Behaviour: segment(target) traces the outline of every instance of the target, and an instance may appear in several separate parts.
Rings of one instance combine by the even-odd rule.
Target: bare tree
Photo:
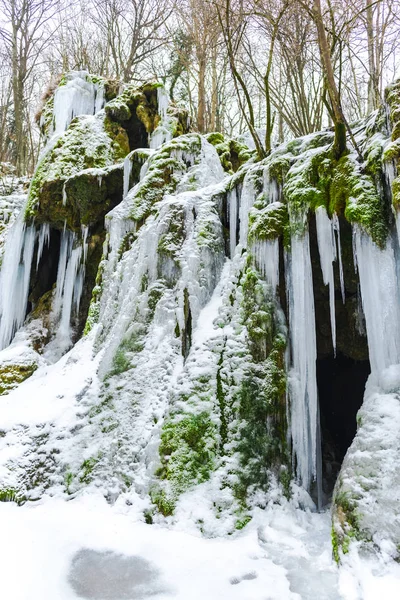
[[[135,78],[140,79],[137,70],[149,57],[167,43],[167,31],[164,26],[172,12],[171,4],[166,0],[100,0],[93,5],[93,20],[102,33],[103,38],[107,40],[112,66],[112,75],[127,82]]]

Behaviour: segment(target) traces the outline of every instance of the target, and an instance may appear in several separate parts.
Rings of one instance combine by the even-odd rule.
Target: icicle
[[[320,257],[320,261],[324,284],[329,286],[330,316],[332,336],[332,340],[334,355],[336,355],[336,331],[335,308],[335,293],[334,280],[333,263],[336,259],[336,249],[332,222],[329,218],[325,208],[321,206],[317,208],[315,212],[316,218],[317,238]]]
[[[229,213],[228,218],[229,223],[230,243],[230,255],[231,259],[233,258],[237,244],[237,237],[238,215],[238,200],[237,195],[236,188],[228,191],[227,197],[227,201]]]
[[[279,243],[277,238],[273,240],[258,240],[253,244],[252,251],[255,259],[256,265],[261,274],[271,286],[274,293],[279,283]]]
[[[390,237],[383,251],[358,226],[353,226],[353,247],[359,274],[362,303],[365,317],[371,368],[372,373],[379,376],[380,372],[391,365],[400,363],[400,309],[399,286],[393,242]]]
[[[84,279],[85,273],[85,267],[83,263],[80,267],[75,279],[73,291],[73,305],[77,313],[79,311],[80,303],[83,290]]]
[[[42,256],[44,245],[45,243],[48,247],[49,246],[50,240],[50,227],[48,223],[44,224],[42,224],[39,231],[38,243],[37,258],[36,265],[36,269],[38,268],[40,260]]]
[[[54,133],[59,134],[67,129],[71,121],[75,116],[84,115],[93,115],[99,108],[103,101],[102,94],[98,88],[98,84],[95,84],[87,80],[88,73],[85,71],[67,73],[67,83],[57,88],[54,97],[54,107],[53,111],[55,124],[54,129]]]
[[[242,192],[240,196],[240,207],[239,211],[240,225],[239,242],[243,247],[247,247],[248,223],[249,217],[249,213],[254,203],[256,196],[256,192],[254,186],[254,184],[250,178],[245,177]]]
[[[388,160],[390,161],[386,161],[382,162],[382,167],[383,171],[387,184],[389,190],[392,191],[392,186],[393,182],[397,175],[396,163],[392,160]]]
[[[59,327],[59,333],[61,337],[65,337],[69,336],[71,315],[73,304],[74,291],[76,284],[77,275],[82,255],[82,245],[72,249],[65,272],[64,283],[62,297],[62,309]],[[80,294],[82,293],[83,283],[80,286],[79,294],[74,303],[79,306],[80,298]]]
[[[88,247],[87,239],[89,230],[89,226],[81,225],[82,240],[84,260],[84,263],[86,263]]]
[[[265,167],[263,175],[263,191],[265,199],[268,205],[280,201],[280,192],[278,182],[274,179],[270,179],[269,171],[269,167]]]
[[[62,202],[63,206],[65,206],[67,202],[66,186],[66,182],[64,182],[62,190]]]
[[[337,249],[337,254],[339,261],[339,274],[340,278],[341,292],[343,304],[345,304],[345,293],[344,276],[342,258],[341,246],[340,231],[340,226],[338,217],[336,213],[334,213],[332,219],[333,228],[336,233]]]
[[[0,328],[0,350],[9,345],[15,333],[22,325],[25,318],[28,298],[30,277],[36,234],[34,225],[27,228],[24,219],[25,211],[23,207],[7,238],[0,276],[0,313],[1,317]]]
[[[123,197],[124,199],[127,195],[129,190],[130,183],[130,179],[132,171],[133,164],[131,160],[130,155],[128,155],[124,160],[123,181]]]
[[[158,113],[163,121],[166,117],[167,115],[167,111],[169,104],[169,98],[167,93],[164,87],[163,86],[157,88],[157,93]]]
[[[96,85],[95,105],[94,112],[95,114],[103,108],[105,103],[104,98],[104,93],[105,91],[104,86],[104,82],[100,82],[100,83]]]
[[[67,264],[75,237],[75,234],[65,230],[65,227],[61,236],[59,260],[58,267],[56,285],[56,291],[53,309],[55,315],[57,316],[60,314],[62,307],[64,284]]]
[[[146,176],[149,166],[149,161],[147,160],[142,166],[140,170],[139,180],[142,181],[145,176]]]
[[[316,475],[317,433],[317,403],[315,315],[313,287],[308,230],[303,237],[293,234],[291,238],[291,253],[287,260],[286,274],[289,305],[289,320],[291,347],[291,357],[292,365],[288,375],[293,450],[297,463],[297,473],[300,484],[308,490],[312,480]]]
[[[169,141],[172,139],[171,126],[170,120],[167,114],[167,110],[169,105],[169,100],[168,95],[164,87],[162,86],[157,88],[157,93],[158,113],[161,118],[161,122],[160,123],[150,136],[149,143],[149,147],[152,149],[157,149],[164,143]]]
[[[100,189],[102,185],[102,175],[98,175],[97,180],[98,178],[98,183]]]

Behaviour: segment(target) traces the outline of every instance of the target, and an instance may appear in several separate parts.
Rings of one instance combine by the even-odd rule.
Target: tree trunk
[[[199,58],[198,92],[198,103],[197,124],[197,128],[200,133],[205,133],[205,121],[206,99],[205,83],[206,71],[206,60],[203,52]]]
[[[370,113],[378,107],[379,101],[379,92],[377,82],[377,71],[375,59],[375,40],[373,16],[373,4],[372,0],[366,0],[367,33],[368,47],[368,63],[369,69],[368,92],[368,105],[367,112]]]
[[[217,118],[218,96],[218,88],[217,65],[217,49],[215,45],[212,50],[211,65],[212,86],[211,101],[210,124],[210,131],[217,131],[217,123],[216,125]]]
[[[346,150],[346,123],[341,104],[339,92],[335,81],[334,74],[328,42],[323,21],[321,5],[320,0],[313,0],[313,8],[314,20],[316,25],[321,59],[326,81],[326,85],[331,104],[334,121],[335,140],[334,141],[334,154],[336,158],[340,158]]]

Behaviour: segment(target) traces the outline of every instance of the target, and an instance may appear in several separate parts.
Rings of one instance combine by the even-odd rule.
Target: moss
[[[96,465],[98,464],[102,457],[102,453],[98,453],[97,455],[83,461],[79,469],[79,474],[80,472],[79,479],[80,483],[89,484],[93,479],[93,471]]]
[[[151,213],[153,206],[163,198],[167,194],[173,194],[183,173],[187,172],[186,156],[190,157],[198,155],[201,149],[201,139],[199,135],[195,134],[191,134],[173,140],[165,145],[150,159],[148,171],[138,188],[135,195],[132,199],[131,218],[137,221],[142,222]]]
[[[288,240],[289,230],[289,216],[286,204],[278,202],[271,204],[266,204],[263,202],[256,202],[249,215],[249,237],[250,241],[261,240],[272,240],[282,236],[286,245]]]
[[[104,129],[112,140],[112,144],[115,155],[115,160],[122,159],[130,152],[129,139],[126,130],[119,124],[106,117],[104,120]]]
[[[289,157],[280,155],[272,156],[268,165],[269,175],[270,179],[273,179],[277,181],[279,185],[283,185],[287,174],[289,170],[291,165],[291,161]],[[289,149],[289,143],[288,146]]]
[[[350,223],[358,223],[371,237],[379,246],[383,247],[386,241],[389,229],[389,214],[377,191],[372,177],[366,173],[362,173],[360,169],[350,157],[344,157],[336,164],[332,180],[330,205],[339,215],[344,206],[344,215]]]
[[[182,206],[173,206],[169,212],[168,219],[167,231],[160,236],[158,247],[158,253],[169,257],[173,259],[177,260],[185,238],[185,214]]]
[[[124,126],[135,115],[144,126],[147,133],[152,133],[158,125],[160,118],[157,108],[157,88],[160,84],[155,83],[153,84],[146,84],[140,88],[136,88],[133,84],[128,85],[121,94],[106,104],[105,109],[107,116],[112,120]]]
[[[71,492],[70,488],[72,484],[75,477],[73,473],[71,471],[67,471],[65,474],[64,479],[64,483],[66,490],[67,494],[70,494]]]
[[[340,550],[346,555],[349,550],[351,541],[371,542],[370,536],[362,529],[360,515],[357,508],[357,501],[347,492],[340,489],[334,494],[333,503],[333,515],[332,542],[333,554],[336,562],[340,563]]]
[[[298,214],[301,218],[309,209],[314,210],[320,206],[328,206],[329,202],[329,194],[330,184],[332,177],[332,162],[329,151],[324,148],[319,152],[315,152],[311,155],[307,154],[299,159],[291,168],[287,173],[283,189],[284,195],[288,205],[291,216],[295,218]]]
[[[144,346],[142,339],[144,338],[139,331],[134,331],[133,333],[127,334],[116,351],[114,355],[111,369],[106,378],[120,374],[136,367],[132,362],[133,354],[137,353],[142,351]]]
[[[218,404],[220,419],[219,438],[220,436],[220,451],[222,455],[223,449],[228,440],[228,425],[226,413],[226,402],[224,390],[222,383],[221,373],[223,362],[223,354],[221,353],[220,359],[218,363],[218,368],[216,378],[216,396]]]
[[[25,218],[34,219],[39,223],[50,222],[56,228],[63,229],[65,221],[70,229],[80,230],[81,224],[88,224],[103,218],[117,193],[122,194],[122,167],[112,168],[114,161],[121,157],[114,155],[113,141],[105,131],[100,117],[83,117],[74,119],[69,128],[58,140],[56,144],[44,155],[37,168],[31,184]],[[66,202],[63,201],[64,191],[66,195]]]
[[[30,363],[16,364],[3,363],[0,367],[0,396],[8,393],[17,386],[32,375],[34,373],[38,366],[34,361]]]
[[[215,440],[217,436],[216,425],[211,421],[210,416],[205,412],[197,414],[189,414],[181,418],[172,419],[166,422],[162,430],[160,447],[159,449],[162,467],[159,474],[163,479],[167,479],[170,483],[174,494],[178,495],[196,483],[200,483],[209,479],[210,474],[213,469],[216,452]]]
[[[231,173],[235,172],[252,157],[252,153],[246,145],[229,138],[225,138],[223,134],[218,132],[214,132],[208,134],[205,136],[208,142],[214,146],[219,156],[222,166],[226,172]]]
[[[18,504],[23,504],[26,500],[26,498],[20,494],[18,490],[14,488],[3,488],[1,489],[0,490],[0,502],[14,502]]]
[[[148,291],[148,301],[147,299],[148,313],[146,319],[147,323],[151,322],[154,316],[157,305],[161,298],[166,288],[163,281],[156,281],[151,287]]]
[[[241,320],[247,331],[248,345],[252,358],[252,363],[248,366],[235,397],[235,405],[237,406],[238,432],[237,450],[239,454],[240,469],[238,473],[238,482],[234,488],[235,495],[240,502],[244,502],[250,489],[257,489],[269,490],[271,471],[278,469],[288,485],[291,477],[290,456],[287,445],[286,396],[286,377],[284,356],[286,344],[284,332],[280,330],[279,320],[273,300],[270,298],[268,289],[255,270],[247,266],[241,281],[243,298],[241,308]]]
[[[166,517],[172,515],[175,509],[175,501],[167,496],[166,492],[158,488],[154,488],[150,490],[150,496],[151,500],[155,505],[160,513]]]
[[[305,227],[304,216],[310,210],[314,211],[317,207],[322,206],[326,207],[329,213],[343,214],[350,223],[358,223],[372,238],[381,248],[386,240],[389,228],[390,215],[377,190],[375,181],[381,173],[381,152],[377,145],[373,145],[368,152],[366,168],[362,169],[355,159],[348,155],[342,157],[338,160],[333,159],[330,149],[323,148],[318,152],[314,152],[300,157],[287,173],[283,190],[291,218],[291,227]]]
[[[246,515],[242,518],[237,520],[235,524],[235,529],[237,530],[241,530],[245,528],[247,524],[251,521],[252,518],[251,515]]]

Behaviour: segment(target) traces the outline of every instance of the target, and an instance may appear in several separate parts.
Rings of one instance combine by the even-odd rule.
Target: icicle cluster
[[[157,149],[164,143],[169,141],[172,139],[171,124],[170,120],[167,114],[167,110],[169,105],[169,98],[164,86],[157,87],[157,93],[158,113],[161,119],[160,123],[151,135],[149,142],[149,147],[152,149]]]
[[[61,238],[60,253],[57,275],[56,289],[53,310],[54,317],[59,320],[59,324],[57,332],[57,338],[70,339],[70,325],[71,315],[73,308],[78,312],[83,288],[84,275],[85,271],[85,263],[82,259],[82,255],[86,256],[86,239],[83,244],[76,245],[76,234],[66,230],[62,234]]]
[[[103,108],[104,104],[104,83],[93,83],[88,78],[88,72],[84,71],[77,71],[66,74],[67,80],[66,84],[58,87],[54,96],[54,128],[51,134],[59,134],[66,130],[74,117],[81,115],[93,115]]]
[[[22,325],[26,315],[31,269],[36,241],[38,241],[36,268],[39,265],[44,246],[49,243],[49,225],[42,225],[38,232],[34,225],[27,227],[24,221],[24,211],[22,210],[7,239],[3,261],[0,274],[0,350],[9,345],[15,333]]]
[[[238,197],[237,193],[236,188],[234,188],[228,192],[227,197],[228,217],[230,240],[230,258],[232,259],[235,253],[236,248],[237,244],[237,236],[238,214]]]
[[[353,245],[355,261],[359,274],[362,304],[365,316],[370,360],[372,374],[379,375],[383,370],[391,365],[400,364],[400,303],[398,271],[393,241],[390,237],[383,251],[357,225],[353,229]]]
[[[308,489],[312,481],[316,477],[317,459],[317,423],[318,401],[316,374],[316,342],[314,296],[308,230],[302,237],[294,233],[291,238],[291,252],[286,261],[286,285],[288,293],[289,307],[289,318],[291,350],[291,367],[288,378],[290,403],[290,417],[293,451],[297,464],[297,473],[301,485]]]

